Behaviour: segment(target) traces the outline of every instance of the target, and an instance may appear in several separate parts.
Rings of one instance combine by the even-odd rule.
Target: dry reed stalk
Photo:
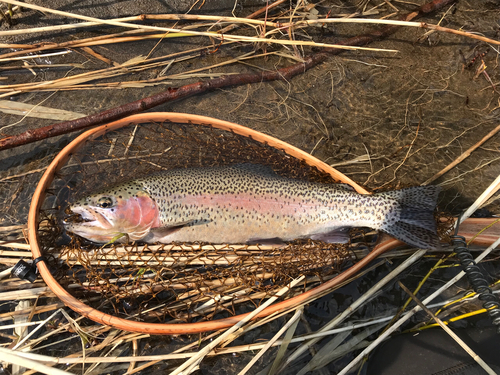
[[[38,27],[25,29],[7,30],[0,31],[0,36],[25,35],[46,32],[54,32],[72,29],[91,27],[101,25],[106,21],[115,22],[127,22],[153,20],[168,20],[177,21],[181,20],[198,21],[216,21],[217,24],[226,23],[257,25],[263,25],[267,22],[250,18],[205,15],[183,14],[142,14],[140,15],[105,20],[86,22],[52,26]],[[268,25],[276,28],[276,24],[268,21],[267,24]],[[165,35],[164,33],[156,35]],[[181,28],[180,30],[185,30]]]
[[[37,325],[41,323],[43,323],[43,321],[32,321],[28,322],[17,322],[13,324],[6,325],[2,325],[0,326],[0,330],[5,330],[14,328],[19,327],[28,327],[33,325]],[[33,309],[27,309],[30,311]],[[18,311],[20,310],[16,310],[14,311]]]
[[[75,18],[98,23],[115,26],[120,26],[130,28],[146,30],[160,31],[172,33],[179,33],[188,34],[194,36],[204,36],[238,42],[261,43],[269,43],[285,45],[300,46],[309,46],[327,48],[333,48],[349,50],[360,50],[384,52],[398,52],[395,50],[383,49],[342,45],[292,40],[281,40],[258,37],[250,37],[242,35],[224,34],[219,34],[216,32],[202,32],[173,28],[169,28],[150,26],[140,25],[116,21],[99,19],[56,10],[31,4],[23,3],[13,0],[1,0],[4,2],[17,5],[24,4],[25,7],[44,12],[48,12],[67,17]]]
[[[478,35],[473,33],[460,30],[457,30],[423,22],[415,22],[395,20],[379,19],[344,18],[324,18],[326,19],[302,20],[295,22],[278,24],[280,29],[308,26],[317,24],[340,23],[373,24],[379,24],[399,26],[414,27],[438,31],[458,35],[496,45],[500,45],[500,41]],[[272,30],[265,35],[270,35],[276,32],[276,30]]]
[[[181,373],[189,373],[191,369],[197,366],[199,362],[221,342],[227,337],[239,329],[239,328],[259,314],[264,309],[269,306],[277,299],[299,283],[304,279],[304,275],[290,282],[289,286],[283,288],[274,296],[270,298],[258,308],[246,316],[223,334],[206,346],[182,365],[170,374],[173,375],[178,375]]]
[[[359,298],[350,306],[340,314],[320,329],[320,332],[323,331],[329,330],[336,326],[343,321],[370,298],[387,283],[392,280],[400,273],[423,256],[427,252],[424,250],[419,250],[407,259],[377,283],[368,291],[364,295]],[[312,345],[313,345],[319,341],[319,339],[312,339],[311,341],[298,347],[287,359],[282,368],[294,361],[299,357]]]
[[[59,51],[61,52],[46,53],[46,54],[30,56],[15,57],[6,59],[0,59],[0,62],[7,62],[19,60],[28,60],[37,59],[43,57],[49,57],[54,56],[65,55],[71,53],[71,51]]]
[[[252,294],[243,295],[236,300],[230,301],[225,303],[219,304],[219,308],[231,309],[237,304],[247,302],[251,302],[257,307],[259,306],[253,301],[263,300],[276,293],[280,289],[276,288],[275,290],[271,290],[264,292],[256,292]],[[183,314],[178,316],[185,320],[191,317],[203,316],[207,316],[207,314],[216,312],[215,308],[211,308],[199,313]],[[265,318],[265,322],[268,322],[276,319],[296,309],[296,306]],[[229,341],[245,333],[248,328],[243,327],[237,334],[226,339],[223,345],[227,345]],[[305,284],[315,283],[319,281],[316,277],[310,277],[305,279]],[[248,330],[255,328],[265,323],[259,321],[250,324]],[[313,286],[309,286],[304,288],[305,291],[309,290]],[[300,306],[304,306],[307,302],[303,302]],[[181,321],[177,319],[171,322]],[[316,297],[319,298],[323,296],[323,295]],[[300,293],[299,291],[295,293]],[[183,306],[185,310],[185,306]]]
[[[12,301],[26,299],[36,299],[40,297],[53,297],[56,295],[47,287],[38,287],[40,288],[35,288],[17,291],[7,292],[2,292],[0,295],[0,301]]]
[[[126,63],[120,65],[92,72],[87,72],[68,77],[64,77],[56,80],[42,82],[33,84],[29,83],[9,85],[4,85],[0,88],[0,92],[5,92],[5,94],[1,94],[0,98],[13,94],[18,94],[24,92],[38,92],[60,90],[60,91],[90,89],[101,89],[105,88],[114,89],[121,89],[127,87],[132,87],[137,88],[149,86],[155,86],[159,84],[172,84],[165,80],[176,79],[209,78],[231,75],[227,73],[217,73],[195,74],[195,73],[212,69],[244,61],[249,59],[253,59],[270,55],[275,53],[268,53],[256,55],[251,52],[242,56],[209,66],[171,75],[163,76],[146,80],[136,81],[128,81],[104,83],[98,83],[85,85],[84,83],[101,79],[108,79],[165,65],[169,65],[173,62],[164,61],[152,64],[147,64],[140,67],[133,67]],[[175,63],[198,57],[198,55],[188,55],[177,59],[176,58]],[[128,69],[122,69],[125,65]],[[166,56],[159,59],[164,60]],[[141,61],[136,64],[144,63]]]
[[[27,224],[24,224],[20,225],[4,226],[0,227],[0,233],[7,232],[17,232],[27,228]],[[0,243],[1,245],[1,241]]]
[[[225,347],[233,340],[251,330],[261,326],[281,317],[295,310],[295,308],[300,306],[304,306],[346,285],[363,276],[367,273],[377,268],[385,263],[385,261],[380,261],[374,265],[360,272],[351,278],[331,289],[322,293],[317,294],[309,299],[303,301],[298,305],[285,309],[263,318],[256,321],[252,321],[251,323],[244,327],[239,331],[226,339],[221,345],[221,347]],[[320,281],[317,277],[307,278],[307,281],[315,282]],[[323,282],[330,279],[335,276],[331,276],[322,280]],[[320,333],[318,337],[324,337]]]
[[[165,360],[179,358],[187,358],[195,354],[193,353],[184,353],[183,357],[174,355],[183,352],[188,349],[199,345],[199,341],[197,340],[192,343],[170,354],[163,355],[149,356],[110,358],[106,359],[102,362],[108,363],[113,361],[118,362],[128,362],[133,360],[140,361],[153,361],[149,365]],[[388,316],[368,322],[350,325],[324,332],[309,334],[304,336],[293,338],[290,342],[295,343],[306,341],[315,338],[321,338],[330,335],[380,323],[390,320],[393,316]],[[52,357],[41,356],[42,362],[53,364],[62,363],[80,363],[84,362],[93,363],[98,363],[100,357],[88,357],[88,353],[86,357],[77,359],[85,354],[81,352],[75,353],[67,357],[59,359]],[[225,348],[219,348],[210,353],[209,356],[231,354],[248,351],[261,350],[268,342],[263,343],[244,345]],[[112,340],[90,348],[87,352],[93,352],[100,350],[106,346],[113,345],[114,341]],[[116,339],[122,342],[126,342],[133,339],[133,335],[123,336]],[[452,301],[444,301],[428,307],[432,308],[442,306]],[[216,332],[202,339],[204,340],[210,339],[222,332]],[[40,358],[36,355],[26,353],[27,358]],[[279,340],[272,345],[274,346],[279,345],[283,342]],[[109,330],[109,327],[103,327],[104,330]],[[134,336],[138,338],[145,336]],[[48,335],[52,335],[51,331]]]
[[[82,73],[71,76],[49,81],[45,81],[34,84],[29,83],[9,85],[4,85],[0,91],[7,92],[14,90],[19,92],[23,91],[38,90],[46,89],[51,91],[54,89],[60,89],[72,85],[80,84],[83,82],[92,81],[98,79],[110,78],[115,77],[133,72],[138,72],[171,63],[171,61],[164,61],[174,59],[178,62],[199,56],[195,53],[206,49],[210,47],[200,47],[189,50],[175,53],[148,60],[140,59],[136,59],[130,60],[118,66],[111,67],[89,72]],[[6,95],[0,95],[1,97]]]
[[[160,244],[154,245],[147,245],[146,249],[154,253],[159,250],[172,251],[202,251],[217,251],[221,250],[238,251],[261,251],[276,250],[276,247],[271,245],[241,245],[219,244],[202,245],[198,244],[185,245],[169,244]],[[126,246],[123,247],[119,246],[112,251],[128,253],[138,251],[138,247]],[[193,253],[194,256],[197,253]]]
[[[75,41],[70,41],[60,44],[55,44],[55,47],[47,46],[41,46],[34,49],[32,45],[4,45],[0,44],[0,48],[30,48],[31,53],[40,51],[46,49],[68,47],[68,46],[79,47],[99,44],[104,44],[126,42],[141,40],[145,38],[162,38],[166,35],[164,33],[160,34],[149,35],[141,37],[130,37],[120,38],[122,35],[134,33],[143,33],[143,30],[133,30],[125,32],[89,38]],[[273,3],[266,6],[253,13],[246,18],[253,19],[259,15],[281,4],[287,0],[278,0]],[[225,33],[238,27],[238,24],[232,24],[219,31],[219,33]],[[21,51],[17,51],[8,54],[0,55],[0,58],[4,58],[24,54],[25,52]],[[25,29],[24,31],[28,33],[29,31]],[[77,24],[82,25],[83,23]]]
[[[171,354],[154,356],[127,357],[114,358],[115,362],[128,362],[133,360],[142,361],[148,360],[153,361],[143,366],[151,365],[160,361],[181,357],[173,355],[197,345],[199,341],[195,341],[191,344]],[[358,328],[390,320],[391,316],[379,319],[373,322],[362,323],[348,326],[320,333],[313,334],[302,337],[295,338],[290,342],[300,342],[308,340],[312,338],[320,337]],[[221,349],[209,353],[209,355],[221,355],[261,349],[267,344],[265,343],[255,344],[245,345]],[[52,363],[81,363],[85,361],[92,363],[97,363],[101,357],[90,357],[73,359],[77,356],[82,356],[83,353],[78,354],[73,354],[65,359],[72,358],[67,362],[63,357],[61,360],[51,357],[42,357],[44,361]],[[450,301],[445,301],[442,303],[436,304],[430,307],[436,307],[449,302]],[[195,353],[185,353],[184,358],[187,358]],[[113,358],[101,361],[107,363],[112,362]],[[218,333],[215,333],[203,339],[209,339]],[[282,341],[278,341],[272,346],[280,345]]]
[[[38,104],[34,105],[12,101],[4,100],[0,100],[0,112],[22,116],[23,116],[22,120],[27,117],[43,118],[48,119],[61,121],[68,120],[86,116],[84,114],[52,108],[42,106]]]
[[[290,339],[287,340],[287,336],[291,336],[295,331],[298,322],[303,312],[304,308],[305,307],[301,306],[296,309],[295,313],[290,319],[257,354],[252,359],[237,375],[242,375],[246,374],[262,355],[264,355],[267,350],[272,347],[275,342],[284,334],[286,333],[285,339],[281,343],[286,346],[281,347],[277,355],[274,363],[273,368],[278,365],[287,347],[290,342]],[[288,342],[285,344],[286,340]],[[280,356],[280,352],[282,353]]]
[[[16,242],[10,241],[0,241],[0,246],[3,247],[21,249],[28,250],[28,253],[31,248],[29,244]],[[2,254],[1,251],[0,249],[0,254]]]
[[[352,324],[348,324],[342,327],[324,331],[320,331],[297,337],[292,339],[291,343],[297,343],[306,341],[317,338],[321,339],[332,335],[365,327],[387,322],[393,319],[394,315],[390,315],[384,317],[378,318],[365,322]],[[251,344],[229,347],[225,349],[221,349],[217,349],[217,354],[236,352],[244,351],[259,350],[267,343],[265,342],[261,343]],[[430,305],[429,308],[440,307],[452,301],[449,300]],[[273,345],[280,345],[280,340]]]
[[[480,207],[494,194],[500,189],[500,174],[489,186],[464,213],[460,218],[460,223],[457,220],[454,225],[457,226],[468,218]]]
[[[28,34],[29,33],[35,33],[45,31],[53,31],[62,30],[70,28],[93,26],[99,25],[99,23],[89,22],[81,22],[83,23],[65,25],[53,26],[42,28],[35,28],[19,30],[10,30],[14,33],[5,34],[0,31],[0,36],[5,35],[14,35],[21,32]],[[143,14],[143,15],[114,19],[116,21],[128,21],[152,19],[151,17],[168,17],[164,19],[175,19],[174,16],[184,17],[183,19],[189,19],[185,17],[199,17],[200,16],[187,14],[173,15],[147,15]],[[232,20],[234,18],[238,20],[244,19],[252,21],[259,15],[285,2],[287,0],[278,0],[272,3],[271,3],[251,14],[247,18],[230,17],[226,17]],[[238,23],[230,25],[218,32],[224,33],[238,27]],[[23,48],[18,45],[15,47],[10,48]],[[9,47],[4,47],[0,46],[0,48],[7,48]],[[218,19],[215,15],[216,22]],[[208,17],[212,16],[204,16]]]
[[[91,26],[95,26],[103,23],[110,22],[121,24],[123,21],[154,20],[212,20],[218,23],[224,22],[228,22],[236,24],[249,24],[264,25],[275,29],[263,34],[268,36],[284,29],[290,29],[301,28],[317,24],[338,23],[379,24],[422,28],[459,35],[489,43],[498,45],[500,42],[493,39],[474,34],[469,32],[447,28],[423,22],[415,22],[379,19],[334,18],[330,18],[310,20],[301,20],[296,22],[284,23],[276,23],[249,18],[179,14],[169,14],[165,15],[144,15],[120,18],[116,19],[80,23],[19,30],[9,30],[0,32],[0,36],[63,30]],[[52,46],[45,46],[41,49],[36,48],[36,52],[45,49],[60,48],[64,46],[80,47],[94,45],[82,40],[83,41],[71,41],[70,44],[55,44]],[[116,39],[114,42],[120,42],[136,40],[143,38],[164,38],[166,34],[155,34],[146,36],[123,40]],[[166,28],[165,31],[176,30],[176,34],[187,35],[191,35],[188,33],[184,33],[185,29],[170,29]],[[0,58],[14,56],[20,53],[17,50],[15,54],[11,54],[1,55]],[[19,46],[5,45],[4,48],[20,48]],[[105,37],[97,37],[102,40],[110,39]],[[29,48],[31,45],[22,45],[23,48]],[[32,47],[29,52],[35,52]],[[96,41],[96,38],[90,38]],[[113,41],[109,40],[108,43]]]
[[[27,45],[21,50],[11,52],[3,54],[0,54],[0,59],[5,59],[7,60],[12,57],[23,56],[28,53],[32,53],[54,49],[73,48],[118,43],[136,41],[150,38],[155,39],[164,36],[164,34],[157,34],[137,36],[128,36],[130,35],[146,33],[148,31],[138,30],[130,30],[128,31],[81,39],[68,41],[60,43],[52,43],[40,45],[40,43],[32,45]],[[15,45],[5,44],[0,44],[0,48],[16,48]]]
[[[134,286],[122,286],[116,289],[115,295],[119,298],[124,298],[128,296],[136,294],[139,295],[148,294],[152,292],[158,292],[164,290],[166,285],[171,290],[179,290],[193,288],[189,295],[192,298],[192,294],[205,293],[210,293],[214,292],[214,288],[221,287],[228,288],[234,285],[238,286],[248,280],[235,278],[230,278],[224,281],[216,280],[205,280],[202,287],[194,282],[190,284],[183,279],[176,284],[176,280],[169,280],[152,284],[145,285],[138,288]],[[255,275],[262,280],[273,278],[273,273],[263,273]],[[178,297],[180,299],[188,297],[188,295],[185,294]],[[123,295],[118,291],[124,291]]]
[[[19,257],[31,258],[31,254],[30,252],[18,251],[12,251],[0,250],[0,255],[6,256]]]
[[[392,325],[366,348],[339,373],[339,375],[345,375],[360,361],[390,335],[395,331],[416,313],[422,309],[417,305],[405,315],[398,320]],[[424,305],[428,305],[435,298],[454,284],[464,276],[466,272],[462,271],[461,272],[432,294],[422,301]],[[477,257],[473,260],[477,263],[481,261],[495,249],[500,245],[500,237],[494,243],[485,250]]]
[[[17,311],[4,313],[0,314],[0,322],[2,322],[12,320],[12,317],[19,315],[23,315],[28,314],[33,310],[34,314],[39,314],[57,309],[62,307],[65,305],[61,302],[59,303],[43,306],[39,306],[34,309],[28,309]]]
[[[240,298],[233,299],[228,302],[224,303],[219,303],[218,306],[207,306],[201,311],[195,311],[189,314],[185,312],[186,308],[190,306],[190,301],[181,305],[173,306],[179,309],[181,312],[177,314],[177,318],[171,321],[173,323],[180,322],[188,320],[194,318],[198,317],[202,317],[210,319],[211,315],[212,315],[218,311],[225,310],[231,310],[234,316],[234,307],[239,304],[247,302],[251,302],[254,300],[263,300],[268,297],[273,295],[280,290],[277,288],[268,292],[259,292],[248,295],[243,296]],[[201,301],[209,301],[209,299],[204,299]],[[255,304],[256,309],[259,305]],[[170,306],[169,307],[169,311],[171,311]],[[194,300],[197,302],[199,300]]]
[[[35,370],[42,373],[52,375],[72,375],[71,373],[51,367],[42,364],[35,360],[28,359],[19,352],[9,349],[4,348],[0,348],[0,352],[2,359],[8,363],[14,364]]]
[[[195,254],[192,256],[169,256],[163,253],[158,254],[153,254],[129,255],[119,258],[114,255],[96,257],[92,254],[89,261],[81,256],[73,256],[61,255],[60,259],[72,265],[101,265],[105,264],[109,266],[129,266],[133,263],[134,268],[145,265],[150,266],[162,265],[165,266],[180,266],[179,263],[193,265],[234,265],[249,266],[257,264],[265,265],[266,264],[288,264],[299,263],[310,258],[306,255],[302,256],[283,256],[279,254],[266,255],[254,254],[249,254],[227,255],[219,253],[207,254],[207,257],[199,257]],[[7,256],[30,256],[23,252],[8,252]],[[253,259],[246,259],[251,256]],[[0,249],[0,256],[2,252]]]
[[[149,356],[143,356],[133,357],[135,356],[110,358],[104,359],[102,363],[119,362],[128,362],[132,360],[141,361],[152,361],[157,362],[163,360],[188,358],[196,353],[185,353],[180,356],[174,354],[180,354],[186,350],[199,345],[198,339],[190,344],[170,354]],[[392,315],[381,318],[372,321],[347,325],[343,327],[321,332],[314,333],[294,338],[290,341],[293,343],[298,343],[317,338],[323,338],[327,336],[385,322],[392,319]],[[83,357],[83,352],[79,353],[75,353],[63,358],[57,358],[45,356],[40,357],[43,362],[54,364],[67,364],[84,363],[97,363],[101,357]],[[210,353],[209,356],[220,355],[224,355],[249,351],[261,350],[268,342],[261,343],[249,344],[217,349]],[[113,342],[108,341],[97,345],[96,347],[91,347],[89,351],[94,352],[100,350],[106,346],[113,345]],[[145,335],[138,336],[138,334],[131,334],[118,338],[122,341],[126,341],[131,340],[135,337],[139,338]],[[219,331],[206,336],[201,340],[209,340],[223,331]],[[449,300],[428,306],[431,308],[438,307],[450,302]],[[39,357],[35,354],[25,353],[26,357],[34,359]],[[281,345],[282,341],[278,340],[272,346]],[[57,330],[59,332],[67,326],[66,324]],[[100,328],[108,331],[111,327],[102,327]],[[46,335],[51,335],[55,332],[50,332]]]

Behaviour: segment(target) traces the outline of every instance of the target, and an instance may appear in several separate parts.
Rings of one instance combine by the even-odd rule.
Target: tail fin
[[[399,220],[395,222],[389,221],[384,225],[380,229],[392,236],[413,246],[426,249],[437,249],[440,247],[439,238],[436,231],[436,222],[433,214],[441,187],[435,186],[425,186],[423,187],[414,187],[400,190],[381,193],[380,194],[392,199],[396,200],[399,204],[400,211]]]

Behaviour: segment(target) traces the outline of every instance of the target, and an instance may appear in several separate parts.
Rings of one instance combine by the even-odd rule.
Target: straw
[[[419,250],[407,259],[377,283],[368,291],[345,310],[322,328],[319,332],[321,332],[329,330],[336,326],[343,321],[370,298],[386,284],[412,264],[422,257],[426,252],[426,250]],[[290,356],[285,363],[285,366],[298,358],[310,347],[319,341],[320,341],[320,338],[315,338],[297,348]]]
[[[263,310],[270,305],[277,299],[299,283],[304,279],[304,275],[292,281],[288,286],[283,288],[274,296],[270,298],[258,308],[246,316],[223,334],[202,349],[198,354],[187,361],[169,375],[189,374],[209,352],[210,352],[221,342],[227,337],[240,328]]]
[[[360,361],[390,335],[394,332],[416,313],[422,309],[417,305],[406,315],[401,318],[390,327],[364,350],[341,371],[338,375],[345,375]],[[427,305],[435,298],[464,276],[466,272],[462,271],[460,273],[421,302],[425,305]],[[476,258],[474,262],[478,263],[494,250],[498,246],[500,245],[500,238],[496,241]]]

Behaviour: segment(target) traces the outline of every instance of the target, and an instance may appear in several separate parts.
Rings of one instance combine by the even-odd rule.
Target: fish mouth
[[[73,207],[67,207],[69,208],[65,211],[71,215],[62,222],[69,230],[70,228],[74,229],[78,227],[96,227],[104,229],[109,229],[113,227],[113,225],[107,217],[99,212],[91,208]]]

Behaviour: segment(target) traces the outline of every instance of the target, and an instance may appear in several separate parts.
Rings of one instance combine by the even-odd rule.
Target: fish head
[[[113,242],[122,236],[132,241],[141,240],[151,229],[160,226],[159,211],[156,203],[142,186],[136,183],[128,183],[108,189],[98,193],[87,196],[75,202],[68,207],[67,211],[75,220],[64,222],[65,229],[70,232],[94,242],[101,243]]]

